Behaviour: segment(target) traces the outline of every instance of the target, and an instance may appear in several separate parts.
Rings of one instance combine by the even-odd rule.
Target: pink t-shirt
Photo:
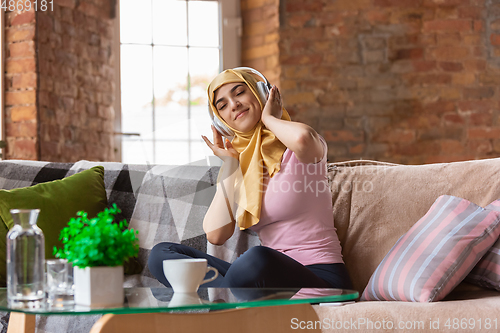
[[[323,158],[317,163],[306,164],[299,162],[292,150],[286,149],[282,157],[281,170],[271,178],[267,175],[263,181],[263,200],[261,208],[261,216],[259,222],[250,228],[259,235],[262,245],[275,249],[289,256],[304,265],[327,263],[343,263],[340,243],[334,226],[331,193],[326,176],[327,143],[320,135],[324,148]]]

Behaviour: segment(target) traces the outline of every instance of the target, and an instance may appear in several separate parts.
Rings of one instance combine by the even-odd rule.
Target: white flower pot
[[[124,291],[123,287],[124,275],[123,266],[117,266],[115,267],[89,267],[83,268],[74,267],[75,300],[75,304],[80,305],[96,307],[101,307],[122,305],[124,300]]]

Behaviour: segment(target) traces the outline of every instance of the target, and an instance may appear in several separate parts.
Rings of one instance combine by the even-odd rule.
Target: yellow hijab
[[[228,69],[216,76],[210,84],[208,90],[209,105],[213,113],[220,121],[234,132],[234,137],[231,143],[235,149],[239,152],[239,161],[240,167],[243,177],[243,184],[235,188],[237,201],[239,212],[237,212],[236,220],[241,230],[246,229],[258,223],[260,219],[263,189],[262,191],[264,172],[263,165],[267,168],[270,177],[273,177],[280,170],[281,164],[281,159],[286,147],[270,130],[265,127],[261,120],[257,124],[254,129],[248,132],[241,132],[229,126],[222,118],[219,114],[214,104],[214,99],[215,91],[224,84],[231,83],[242,82],[247,85],[259,101],[262,111],[266,101],[261,100],[257,91],[257,78],[252,74],[244,70],[238,70]],[[288,112],[283,108],[281,119],[291,121]]]

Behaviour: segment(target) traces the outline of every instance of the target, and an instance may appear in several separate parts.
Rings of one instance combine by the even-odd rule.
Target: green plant
[[[132,257],[137,256],[139,249],[138,239],[136,235],[140,232],[132,229],[127,229],[127,223],[124,219],[118,223],[113,223],[115,215],[121,211],[114,203],[112,207],[101,212],[94,218],[88,219],[86,212],[80,211],[77,214],[78,218],[73,218],[68,222],[68,226],[62,229],[59,238],[64,246],[60,249],[54,248],[54,255],[58,258],[62,258],[66,259],[74,265],[80,268],[100,266],[119,266]]]

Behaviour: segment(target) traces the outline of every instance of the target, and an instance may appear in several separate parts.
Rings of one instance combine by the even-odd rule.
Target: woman
[[[219,278],[203,286],[222,287],[314,287],[351,288],[351,282],[342,260],[341,249],[333,222],[331,195],[326,178],[326,164],[327,144],[311,127],[301,123],[291,121],[287,111],[283,108],[280,93],[276,86],[271,87],[267,98],[262,74],[250,68],[238,68],[221,72],[210,84],[208,90],[210,110],[214,123],[226,137],[225,145],[220,132],[212,124],[213,144],[207,137],[201,136],[214,154],[224,161],[219,174],[217,191],[203,221],[203,226],[209,242],[216,245],[222,245],[232,236],[236,225],[242,230],[248,228],[258,233],[262,245],[251,248],[235,260],[232,264],[186,246],[172,243],[157,244],[153,249],[148,262],[149,268],[155,277],[166,286],[170,286],[162,272],[162,261],[166,259],[183,258],[206,258],[209,265],[219,269]]]

